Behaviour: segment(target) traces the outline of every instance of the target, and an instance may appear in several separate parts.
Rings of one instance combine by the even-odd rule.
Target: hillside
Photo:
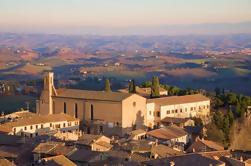
[[[244,123],[239,123],[235,124],[234,128],[234,132],[233,141],[231,145],[231,149],[241,149],[247,151],[251,151],[251,115],[249,115],[249,117],[244,120]]]

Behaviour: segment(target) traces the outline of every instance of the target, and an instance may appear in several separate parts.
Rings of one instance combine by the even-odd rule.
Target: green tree
[[[129,89],[128,87],[129,93],[136,93],[136,88],[135,81],[133,80],[129,82]]]
[[[106,79],[105,82],[105,90],[106,92],[110,92],[111,91],[111,87],[109,79]]]
[[[218,128],[214,123],[213,123],[209,124],[209,125],[207,129],[207,138],[210,140],[221,143],[221,144],[223,143],[225,139],[223,131],[219,129]]]
[[[223,122],[223,129],[222,129],[225,135],[226,140],[229,140],[229,134],[230,128],[229,117],[227,116],[225,116]]]
[[[219,88],[217,86],[215,89],[215,94],[216,96],[220,96],[221,92]]]
[[[141,85],[141,87],[146,88],[148,88],[152,86],[152,82],[150,81],[145,81],[147,82],[143,82]]]
[[[213,120],[214,124],[219,128],[217,129],[222,129],[223,127],[223,122],[224,116],[222,112],[218,111],[216,111],[216,112],[213,116]]]
[[[227,94],[227,104],[231,105],[235,105],[238,101],[236,94],[232,93],[228,93],[230,94]]]
[[[152,79],[151,94],[151,98],[156,98],[160,97],[159,88],[160,87],[159,82],[159,78],[156,76],[155,75]]]
[[[232,126],[234,121],[234,116],[232,110],[228,110],[227,117],[228,115],[229,121],[230,126]]]

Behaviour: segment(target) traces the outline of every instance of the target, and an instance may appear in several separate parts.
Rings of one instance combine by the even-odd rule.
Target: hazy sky
[[[64,29],[73,30],[85,27],[106,28],[123,28],[144,26],[147,27],[177,24],[189,24],[212,23],[231,23],[251,21],[251,0],[0,0],[0,31],[37,31],[41,30],[51,32]]]

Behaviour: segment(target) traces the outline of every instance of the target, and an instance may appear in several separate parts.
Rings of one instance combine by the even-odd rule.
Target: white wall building
[[[199,117],[203,119],[204,118],[209,116],[210,112],[210,99],[200,94],[199,94],[194,95],[178,96],[164,97],[152,99],[148,99],[146,107],[147,107],[147,120],[148,126],[151,126],[158,125],[160,121],[166,117],[188,118],[195,117]]]
[[[0,125],[0,132],[6,133],[10,135],[19,135],[32,137],[48,133],[52,131],[71,132],[78,131],[79,129],[79,119],[77,119],[69,115],[63,114],[42,115],[39,115],[35,114],[35,115],[28,117],[15,120],[14,121],[5,123]]]

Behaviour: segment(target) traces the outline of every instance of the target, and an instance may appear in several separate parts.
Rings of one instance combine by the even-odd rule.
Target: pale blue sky
[[[47,31],[65,28],[71,29],[83,27],[127,28],[129,27],[144,26],[160,26],[174,24],[189,24],[212,23],[233,23],[238,22],[251,21],[251,0],[0,0],[0,31],[5,31],[10,30],[19,31],[17,30],[27,31],[43,29]]]

